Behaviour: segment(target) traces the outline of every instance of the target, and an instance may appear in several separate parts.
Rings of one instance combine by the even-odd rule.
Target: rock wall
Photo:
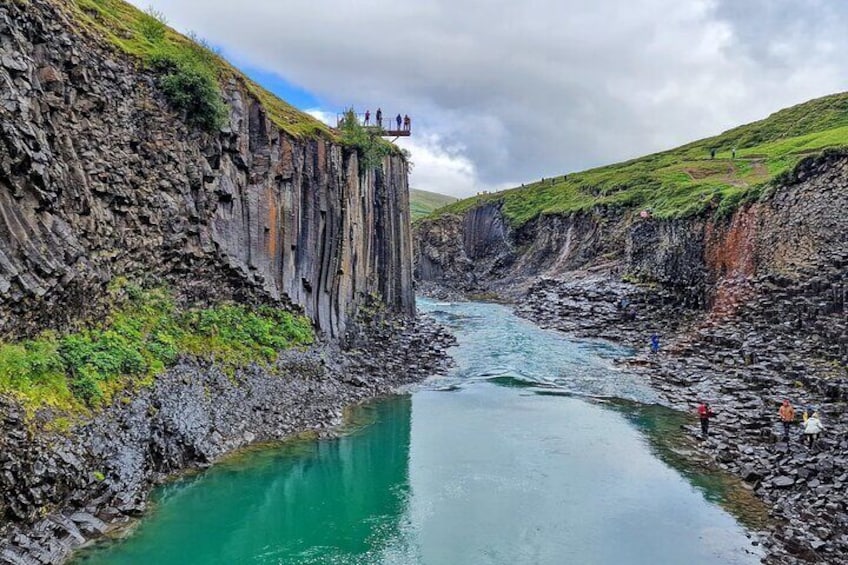
[[[392,310],[409,314],[414,313],[406,162],[399,155],[385,158],[382,169],[360,177],[357,156],[328,139],[297,139],[276,128],[261,105],[236,78],[223,86],[230,117],[222,131],[211,135],[186,126],[169,108],[152,75],[102,41],[82,33],[53,0],[32,0],[26,3],[3,2],[0,12],[0,339],[19,338],[49,327],[66,328],[105,312],[104,287],[118,275],[134,280],[167,281],[184,301],[205,302],[223,299],[276,302],[297,305],[328,335],[342,335],[352,314],[369,295],[378,295]]]
[[[509,229],[496,207],[484,206],[470,211],[462,216],[446,215],[426,224],[427,228],[416,232],[415,270],[418,281],[438,281],[463,290],[472,290],[478,287],[480,278],[492,280],[498,278],[504,266],[511,264],[514,260],[513,245],[508,237]]]
[[[789,363],[770,354],[780,351],[848,366],[848,215],[848,157],[837,153],[818,159],[807,160],[797,169],[792,179],[763,201],[738,212],[724,229],[714,231],[706,246],[707,264],[716,281],[711,314],[732,316],[736,334],[721,337],[743,357],[753,360],[771,358],[776,371],[788,369]],[[847,381],[842,392],[820,383],[815,386],[829,396],[848,394]],[[809,380],[809,370],[801,365],[797,371],[798,380]]]
[[[587,213],[543,216],[519,228],[511,229],[495,204],[486,204],[461,216],[445,215],[416,225],[416,278],[451,285],[459,280],[479,288],[489,287],[506,288],[541,277],[566,277],[576,272],[603,271],[629,279],[655,283],[677,291],[690,305],[701,308],[716,305],[723,281],[769,275],[803,278],[813,272],[831,269],[844,278],[844,268],[839,267],[848,245],[848,216],[841,211],[848,202],[848,157],[833,152],[817,159],[808,159],[799,166],[794,176],[760,203],[743,207],[729,218],[717,219],[707,216],[678,220],[642,219],[632,211],[597,209]],[[828,287],[827,293],[840,295],[844,286]],[[480,215],[489,219],[481,224]],[[491,226],[497,226],[496,238]]]

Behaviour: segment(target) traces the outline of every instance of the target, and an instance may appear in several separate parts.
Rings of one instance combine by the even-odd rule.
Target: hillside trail
[[[714,160],[718,162],[726,161],[727,167],[726,172],[718,175],[718,180],[730,185],[741,188],[746,188],[750,185],[738,177],[739,170],[733,160]],[[715,178],[717,175],[710,171],[702,171],[692,168],[685,168],[684,171],[691,180],[697,182],[711,177]],[[760,166],[765,170],[760,160]],[[754,167],[756,171],[756,163]]]

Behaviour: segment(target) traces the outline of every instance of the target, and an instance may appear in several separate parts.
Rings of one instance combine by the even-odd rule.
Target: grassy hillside
[[[63,335],[47,332],[34,339],[18,343],[0,343],[0,394],[16,396],[30,411],[47,405],[62,410],[79,411],[108,402],[113,393],[124,388],[150,384],[153,378],[185,356],[214,360],[228,372],[254,362],[270,367],[280,350],[313,342],[313,335],[310,320],[281,309],[269,307],[250,308],[234,304],[221,304],[212,308],[187,310],[178,307],[170,293],[163,289],[143,290],[117,278],[111,289],[115,307],[114,312],[97,326]]]
[[[415,189],[411,189],[410,194],[410,204],[412,221],[425,217],[437,209],[449,204],[458,200],[457,198],[450,196],[421,190]]]
[[[56,6],[67,11],[80,27],[106,40],[124,52],[136,57],[143,63],[166,75],[164,90],[179,90],[178,97],[188,88],[193,97],[199,91],[210,99],[211,126],[222,109],[214,107],[217,85],[231,78],[238,80],[263,103],[272,121],[283,130],[296,137],[331,136],[331,131],[325,124],[281,100],[246,77],[222,58],[199,37],[188,38],[168,27],[160,15],[141,11],[121,0],[55,0]],[[190,117],[199,113],[196,107],[184,108]]]
[[[817,99],[779,111],[763,120],[735,128],[716,136],[691,143],[675,149],[616,164],[554,178],[505,191],[459,201],[440,210],[438,214],[464,211],[486,202],[503,201],[503,213],[514,226],[519,226],[542,214],[561,214],[587,210],[597,206],[636,208],[650,208],[655,216],[664,218],[685,217],[712,210],[720,214],[729,212],[745,200],[759,197],[764,187],[780,175],[791,171],[804,157],[821,153],[824,149],[848,146],[848,92]],[[711,148],[716,150],[715,160],[710,158]],[[736,158],[731,156],[736,147]]]

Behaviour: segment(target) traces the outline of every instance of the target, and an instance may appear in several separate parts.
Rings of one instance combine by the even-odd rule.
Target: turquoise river
[[[626,352],[607,343],[575,340],[536,327],[512,315],[508,307],[482,303],[447,304],[421,300],[418,306],[451,328],[460,344],[451,351],[457,365],[447,376],[434,378],[409,393],[356,408],[349,431],[334,439],[295,441],[242,454],[201,473],[166,485],[156,492],[154,509],[126,539],[101,543],[78,554],[76,563],[89,565],[299,564],[668,564],[759,563],[760,557],[742,525],[722,507],[726,496],[723,480],[680,466],[662,447],[662,436],[680,428],[680,416],[653,405],[656,396],[640,379],[616,368],[613,358]]]

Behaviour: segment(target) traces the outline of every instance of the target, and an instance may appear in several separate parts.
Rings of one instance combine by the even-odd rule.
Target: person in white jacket
[[[814,411],[811,416],[807,419],[805,424],[804,433],[808,441],[809,446],[811,449],[817,440],[819,435],[824,429],[817,411]]]

